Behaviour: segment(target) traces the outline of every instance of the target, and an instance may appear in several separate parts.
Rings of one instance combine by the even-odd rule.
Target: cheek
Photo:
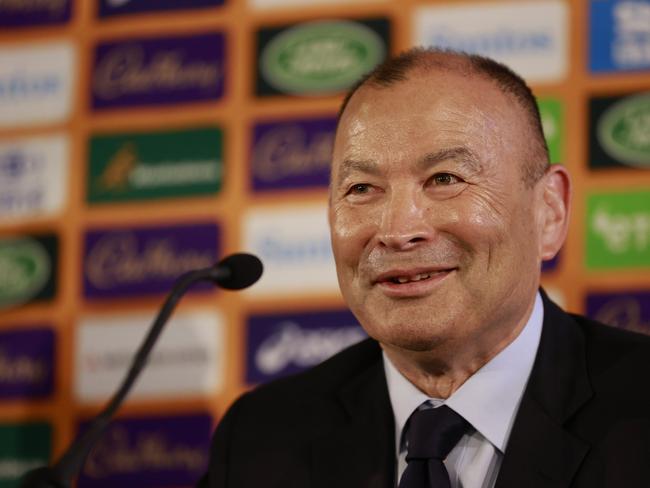
[[[436,209],[436,226],[439,232],[451,237],[465,250],[476,252],[495,244],[504,238],[504,221],[502,213],[479,198],[465,198],[461,201],[456,200]]]
[[[366,244],[373,234],[374,225],[371,215],[362,215],[347,209],[332,209],[330,212],[330,222],[332,247],[337,263],[343,262],[357,262],[361,255]]]

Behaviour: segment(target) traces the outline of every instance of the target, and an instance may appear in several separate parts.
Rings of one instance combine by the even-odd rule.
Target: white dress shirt
[[[537,293],[533,311],[527,323],[516,339],[470,377],[446,400],[429,397],[407,380],[394,366],[384,353],[384,366],[390,398],[395,419],[396,449],[398,464],[398,481],[406,468],[406,448],[402,435],[405,424],[413,411],[425,402],[429,402],[435,407],[446,404],[470,423],[476,429],[463,436],[444,462],[449,474],[452,488],[492,488],[495,483],[513,423],[534,362],[541,335],[543,316],[543,307],[541,296]]]

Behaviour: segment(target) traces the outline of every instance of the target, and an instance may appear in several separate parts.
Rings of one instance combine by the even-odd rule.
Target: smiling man
[[[346,97],[341,112],[332,161],[329,214],[334,255],[342,294],[370,338],[306,373],[259,388],[237,400],[217,428],[206,487],[350,487],[411,488],[650,487],[650,392],[634,378],[650,374],[650,339],[619,331],[562,311],[539,289],[541,261],[554,257],[567,235],[571,180],[563,166],[550,165],[535,100],[525,83],[507,68],[488,59],[458,53],[414,49],[386,62],[363,79]]]

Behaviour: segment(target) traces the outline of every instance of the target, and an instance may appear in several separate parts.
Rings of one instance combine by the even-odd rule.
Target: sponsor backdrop
[[[210,433],[233,399],[254,385],[308,368],[365,336],[339,296],[327,229],[326,206],[329,159],[341,95],[356,79],[387,56],[414,45],[439,45],[489,55],[505,62],[530,81],[538,98],[553,162],[568,165],[576,187],[571,235],[559,256],[544,266],[544,283],[549,293],[566,307],[623,328],[650,333],[650,0],[466,0],[462,1],[388,0],[9,0],[0,2],[0,487],[15,487],[22,472],[58,456],[112,393],[174,278],[187,269],[208,266],[225,254],[243,250],[255,252],[265,261],[266,273],[259,283],[241,294],[200,286],[190,291],[164,333],[144,376],[79,478],[78,487],[190,487],[206,468]]]

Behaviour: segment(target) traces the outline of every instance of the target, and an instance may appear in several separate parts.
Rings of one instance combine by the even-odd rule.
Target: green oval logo
[[[604,149],[611,155],[622,162],[631,166],[641,168],[650,168],[650,93],[645,93],[636,96],[628,97],[612,105],[603,115],[598,124],[597,132],[599,140]]]
[[[47,252],[40,243],[32,239],[24,238],[0,241],[0,309],[25,303],[38,294],[47,282],[51,271],[51,263]]]
[[[350,21],[319,21],[306,23],[287,29],[272,39],[265,48],[260,58],[260,70],[267,82],[279,90],[293,94],[316,95],[341,91],[347,88],[384,59],[386,53],[383,40],[377,33],[362,24]]]

